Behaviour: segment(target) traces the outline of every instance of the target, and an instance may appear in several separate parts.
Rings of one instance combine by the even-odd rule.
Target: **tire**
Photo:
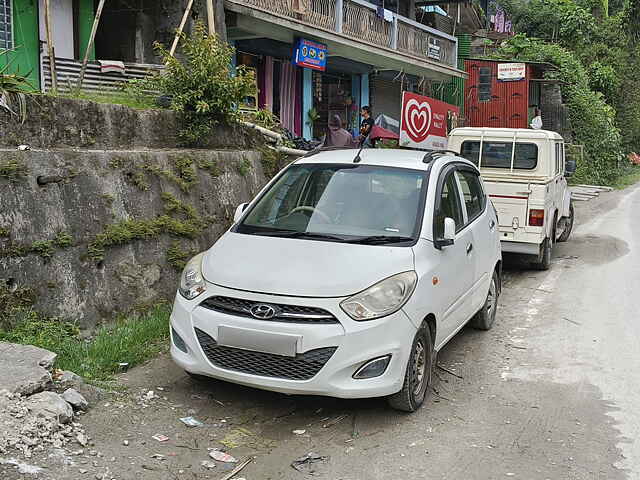
[[[428,390],[431,384],[431,376],[433,364],[433,344],[428,326],[424,325],[416,334],[414,338],[408,363],[405,374],[402,390],[388,398],[389,405],[394,409],[406,412],[415,412],[423,403],[428,394]]]
[[[532,268],[538,270],[545,271],[549,269],[551,264],[551,260],[552,242],[549,237],[543,241],[541,257],[539,261],[531,263]]]
[[[485,303],[483,306],[470,321],[470,325],[474,328],[486,331],[491,329],[495,320],[497,310],[500,291],[498,273],[494,271]]]
[[[570,202],[569,215],[565,221],[565,228],[560,236],[557,241],[560,242],[566,242],[571,234],[574,224],[575,217],[574,210],[573,202]]]

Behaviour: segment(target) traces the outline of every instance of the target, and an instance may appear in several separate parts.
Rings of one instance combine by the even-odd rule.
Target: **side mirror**
[[[565,177],[571,177],[575,172],[577,167],[576,162],[575,160],[566,160],[565,165]]]
[[[456,232],[456,226],[455,222],[452,218],[446,217],[444,221],[443,237],[435,240],[435,244],[436,248],[440,249],[443,247],[450,246],[454,244]]]
[[[443,239],[450,242],[450,245],[454,243],[456,232],[456,228],[455,221],[451,218],[448,217],[444,219],[444,235]]]
[[[243,213],[249,204],[247,203],[241,203],[236,209],[234,216],[234,223],[237,223],[240,219],[241,218]]]

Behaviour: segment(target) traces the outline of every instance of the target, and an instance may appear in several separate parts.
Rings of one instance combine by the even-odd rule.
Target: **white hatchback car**
[[[448,152],[424,152],[409,150],[367,149],[357,154],[355,150],[325,150],[295,161],[274,178],[251,203],[238,206],[234,225],[209,250],[192,258],[184,270],[171,317],[172,357],[188,373],[289,394],[324,395],[345,398],[389,396],[390,405],[403,411],[415,411],[426,398],[436,352],[469,321],[477,328],[490,329],[495,319],[501,276],[501,253],[496,214],[484,191],[479,172],[472,163]]]

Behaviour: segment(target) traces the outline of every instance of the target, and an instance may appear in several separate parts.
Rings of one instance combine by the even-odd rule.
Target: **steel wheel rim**
[[[413,395],[417,396],[421,394],[425,382],[426,370],[426,350],[422,341],[420,339],[416,345],[413,357],[413,370],[412,374],[414,383]]]
[[[487,298],[487,313],[490,318],[492,316],[495,309],[496,297],[496,286],[495,281],[493,278],[491,281],[489,290]]]

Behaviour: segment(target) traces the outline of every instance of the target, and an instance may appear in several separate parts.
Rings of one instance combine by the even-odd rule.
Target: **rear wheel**
[[[572,201],[569,208],[569,216],[564,218],[564,230],[560,236],[557,241],[560,242],[566,242],[571,234],[574,223],[574,207]]]
[[[433,346],[429,328],[425,324],[415,335],[409,360],[405,374],[402,390],[388,398],[388,402],[391,407],[397,410],[408,412],[415,412],[422,404],[426,398],[431,381],[431,375],[433,363]]]
[[[548,238],[544,240],[541,249],[540,260],[531,264],[534,269],[539,270],[549,270],[551,263],[552,239]]]
[[[485,303],[472,319],[470,323],[471,326],[477,329],[484,330],[490,330],[495,320],[497,310],[499,294],[499,282],[498,273],[494,271]]]

